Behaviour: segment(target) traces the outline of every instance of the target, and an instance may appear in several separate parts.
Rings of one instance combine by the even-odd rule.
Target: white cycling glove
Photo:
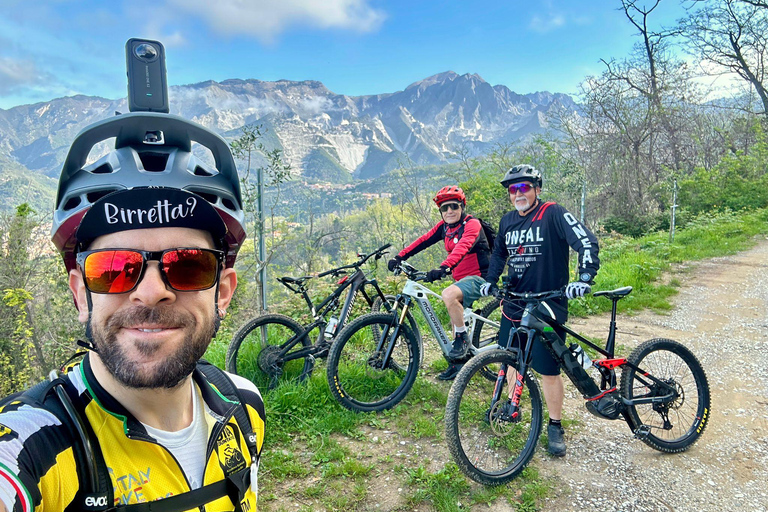
[[[568,284],[565,290],[565,294],[568,299],[573,299],[578,297],[582,297],[586,294],[591,292],[591,286],[587,283],[579,281],[580,282],[573,282]]]
[[[495,296],[498,292],[498,286],[493,283],[487,282],[480,286],[482,287],[480,289],[481,296]]]

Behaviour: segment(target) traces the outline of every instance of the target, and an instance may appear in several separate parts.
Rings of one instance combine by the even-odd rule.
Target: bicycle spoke
[[[509,396],[509,384],[505,379],[499,402],[490,407],[495,385],[483,375],[483,368],[489,365],[495,366],[512,361],[511,355],[503,351],[497,350],[491,353],[483,354],[472,360],[459,375],[450,392],[446,412],[446,436],[453,456],[462,471],[475,480],[484,484],[497,485],[512,480],[527,464],[533,455],[540,431],[542,418],[541,399],[536,382],[529,376],[526,380],[516,420],[512,421],[503,409]]]
[[[645,425],[647,435],[640,436],[642,440],[651,446],[662,451],[675,452],[687,449],[702,433],[706,424],[709,406],[709,390],[705,374],[698,361],[692,353],[682,345],[671,340],[659,339],[646,342],[637,348],[628,359],[648,374],[660,380],[673,389],[676,396],[673,400],[659,404],[638,404],[628,407],[627,413],[632,417],[635,423]],[[622,394],[629,399],[666,396],[669,392],[668,387],[657,384],[628,367],[623,371],[621,382]]]

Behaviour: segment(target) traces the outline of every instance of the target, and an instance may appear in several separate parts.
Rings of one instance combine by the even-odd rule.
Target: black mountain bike
[[[327,357],[331,341],[347,322],[358,294],[362,295],[372,311],[390,310],[395,298],[384,294],[375,278],[371,278],[362,267],[371,258],[377,261],[386,254],[391,244],[387,244],[368,254],[359,253],[357,262],[320,273],[316,276],[282,277],[276,279],[294,293],[302,295],[313,318],[305,327],[286,315],[267,313],[251,319],[235,334],[228,348],[226,359],[226,370],[250,379],[259,387],[273,389],[280,381],[303,381],[311,375],[317,358]],[[308,284],[311,279],[328,276],[343,277],[338,281],[336,289],[316,306],[308,295]],[[340,312],[336,314],[341,304],[341,295],[349,289]],[[313,330],[317,330],[315,342],[311,340]]]
[[[682,452],[691,446],[705,430],[710,413],[710,394],[706,374],[694,354],[683,345],[670,339],[656,338],[642,343],[626,358],[614,356],[617,302],[631,292],[631,286],[614,290],[594,292],[593,296],[605,296],[613,301],[610,328],[604,349],[599,347],[557,321],[553,310],[546,300],[564,297],[563,290],[523,294],[501,292],[502,300],[520,300],[525,304],[520,328],[511,331],[507,348],[482,353],[470,360],[456,377],[448,396],[445,419],[446,439],[453,458],[464,473],[475,481],[487,485],[499,485],[512,480],[524,469],[533,456],[542,427],[542,399],[538,384],[530,368],[532,340],[541,339],[560,364],[563,371],[585,398],[587,410],[599,417],[609,419],[623,418],[636,437],[656,450],[671,453]],[[553,327],[560,327],[567,333],[604,356],[591,362],[600,377],[600,386],[588,373],[574,354],[583,351],[577,342],[569,346],[554,332]],[[497,380],[491,384],[481,373],[490,366],[497,370]],[[527,342],[522,349],[514,335],[516,330]],[[616,368],[622,369],[620,383],[617,389]],[[583,364],[590,365],[588,356]]]

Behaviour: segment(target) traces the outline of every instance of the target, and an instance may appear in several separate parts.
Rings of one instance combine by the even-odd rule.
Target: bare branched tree
[[[708,71],[709,74],[728,72],[736,74],[748,84],[756,93],[762,105],[761,115],[768,116],[768,3],[764,0],[716,0],[705,2],[694,2],[690,16],[680,22],[680,31],[685,38],[688,49],[702,60],[714,66],[717,71]]]

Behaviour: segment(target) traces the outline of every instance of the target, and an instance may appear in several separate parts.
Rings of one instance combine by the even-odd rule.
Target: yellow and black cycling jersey
[[[0,411],[0,499],[8,509],[17,512],[56,512],[83,509],[83,503],[94,506],[95,510],[155,501],[191,491],[189,481],[172,453],[157,442],[135,418],[99,385],[93,374],[87,356],[63,377],[71,394],[75,395],[74,403],[84,421],[94,451],[110,478],[103,477],[106,499],[84,498],[82,468],[78,467],[77,437],[73,428],[45,407],[16,400],[6,403]],[[243,404],[226,396],[201,372],[202,361],[192,375],[196,390],[203,399],[203,414],[208,434],[206,458],[202,487],[236,475],[245,475],[246,484],[237,493],[240,503],[236,505],[228,495],[205,504],[206,512],[220,512],[236,510],[255,511],[257,494],[255,476],[265,434],[265,415],[263,402],[257,388],[244,378],[227,374]],[[238,411],[244,407],[251,425],[240,425],[245,415]],[[246,437],[250,431],[254,434],[247,442]],[[188,510],[199,510],[202,503]],[[249,442],[256,447],[249,450]]]

